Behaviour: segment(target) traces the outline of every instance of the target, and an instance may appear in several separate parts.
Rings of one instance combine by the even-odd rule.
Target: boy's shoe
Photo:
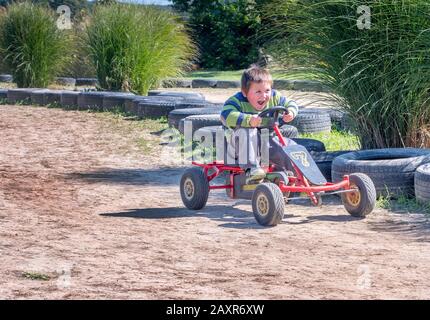
[[[251,181],[256,181],[264,179],[266,175],[265,171],[260,167],[253,167],[255,168],[251,168],[249,172],[248,179],[246,180]]]

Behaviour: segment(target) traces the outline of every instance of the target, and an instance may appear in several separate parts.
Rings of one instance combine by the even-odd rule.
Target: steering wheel
[[[272,127],[274,122],[278,121],[278,117],[281,112],[281,114],[285,113],[289,113],[289,110],[288,112],[287,108],[280,106],[276,106],[263,111],[258,114],[259,117],[264,118],[272,118],[272,121],[270,121],[269,125],[263,127]],[[258,126],[261,128],[264,126]]]

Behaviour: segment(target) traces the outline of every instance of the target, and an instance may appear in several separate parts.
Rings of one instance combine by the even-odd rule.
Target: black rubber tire
[[[343,151],[339,151],[327,152],[325,151],[321,152],[317,152],[311,151],[310,153],[311,155],[321,172],[329,183],[332,181],[332,173],[331,175],[332,169],[332,163],[334,159],[338,156],[351,152],[354,152],[354,150],[347,150]]]
[[[103,99],[105,95],[111,94],[111,92],[97,91],[92,91],[88,92],[81,92],[78,96],[77,103],[78,101],[78,110],[89,110],[102,111],[103,109]]]
[[[60,90],[49,90],[49,91],[45,93],[45,105],[54,104],[60,103],[61,99],[62,91]]]
[[[66,86],[70,86],[74,87],[76,84],[76,80],[75,78],[65,77],[57,77],[56,79],[55,77],[55,82],[57,85]]]
[[[363,150],[348,153],[335,158],[332,165],[332,181],[335,182],[341,181],[343,176],[349,174],[359,172],[364,173],[371,178],[375,186],[378,197],[382,196],[396,198],[400,196],[414,196],[414,174],[417,168],[421,165],[430,162],[430,149],[400,148],[387,148],[385,149]]]
[[[0,82],[10,83],[13,82],[13,76],[11,75],[5,74],[1,74],[0,77]]]
[[[197,115],[214,114],[220,114],[222,109],[218,107],[209,107],[205,108],[191,108],[172,110],[174,111],[170,112],[168,116],[168,120],[169,126],[174,127],[177,129],[179,128],[179,124],[180,120],[185,118],[189,116]]]
[[[193,167],[186,170],[182,176],[180,182],[180,192],[182,200],[184,204],[188,209],[195,210],[199,210],[206,206],[209,194],[209,183],[203,171],[200,167]]]
[[[189,116],[185,118],[180,120],[178,130],[182,133],[184,133],[184,125],[185,121],[191,121],[192,125],[192,133],[194,134],[195,131],[201,128],[211,126],[218,126],[222,125],[221,118],[220,120],[220,115],[216,114],[206,114],[204,115],[199,115]]]
[[[63,108],[68,109],[77,109],[78,107],[78,100],[79,92],[77,91],[63,91],[61,94],[60,100],[60,104]]]
[[[342,126],[342,119],[346,113],[343,111],[333,107],[334,108],[326,107],[323,107],[319,108],[312,108],[300,109],[299,113],[304,110],[307,110],[304,112],[310,112],[310,111],[318,113],[329,114],[331,121],[331,123],[336,125],[339,128],[343,127]]]
[[[177,102],[175,108],[176,109],[181,109],[200,108],[207,108],[214,107],[214,104],[211,103],[204,100],[189,99],[185,99],[181,101],[179,101]]]
[[[297,127],[298,131],[301,133],[311,133],[326,132],[330,132],[332,124],[331,123],[330,114],[312,110],[301,109],[296,117],[290,124]]]
[[[172,101],[155,101],[141,100],[138,105],[139,109],[140,109],[139,113],[145,118],[154,118],[167,117],[169,113],[175,109],[176,102]]]
[[[0,89],[0,99],[7,99],[7,95],[8,89]]]
[[[414,187],[416,200],[420,203],[426,204],[430,204],[430,163],[426,164],[425,164],[418,167],[414,175]]]
[[[34,105],[45,105],[46,103],[45,94],[50,90],[46,89],[42,89],[40,90],[36,90],[32,92],[31,91],[30,97],[31,95],[31,104]]]
[[[252,205],[254,216],[257,221],[260,225],[267,226],[275,226],[283,220],[284,214],[285,204],[283,195],[281,191],[277,185],[273,183],[262,183],[257,186],[254,192],[252,198]]]
[[[278,80],[274,80],[273,83],[273,88],[279,90],[293,90],[294,88],[294,81],[292,80],[280,79]]]
[[[241,88],[241,84],[240,81],[234,81],[222,80],[218,80],[216,84],[216,88],[221,88],[225,89],[232,88]]]
[[[297,128],[293,126],[289,125],[283,125],[279,128],[280,130],[282,135],[287,138],[294,139],[292,138],[297,138],[299,134]]]
[[[9,104],[15,104],[18,102],[26,104],[30,104],[31,102],[31,93],[34,91],[39,90],[41,89],[18,88],[20,89],[9,89],[7,93],[7,99]]]
[[[376,190],[374,185],[372,181],[366,174],[360,173],[354,173],[349,175],[350,182],[352,186],[356,186],[359,191],[359,198],[353,197],[351,193],[342,193],[341,196],[342,202],[345,208],[351,216],[363,218],[367,215],[372,212],[375,207],[376,203]]]
[[[295,90],[307,92],[326,92],[328,89],[324,87],[322,83],[318,81],[312,80],[294,80],[293,90]]]
[[[102,100],[103,110],[106,111],[111,111],[117,108],[121,111],[125,110],[124,109],[124,105],[126,100],[135,99],[135,95],[131,93],[121,93],[117,93],[107,94],[103,96],[103,102]]]
[[[199,79],[193,79],[192,82],[192,88],[215,88],[217,85],[217,80]]]
[[[306,138],[292,138],[292,140],[296,142],[298,144],[303,146],[310,152],[314,151],[315,152],[319,152],[326,151],[326,149],[324,143],[318,140]]]
[[[97,86],[98,84],[98,79],[96,78],[77,78],[75,84],[77,86]]]
[[[187,79],[167,79],[162,82],[162,87],[165,88],[191,88],[192,86],[192,81]]]
[[[167,91],[151,90],[148,92],[148,96],[163,96],[180,97],[184,99],[186,99],[205,100],[205,98],[203,94],[192,92],[183,92]]]

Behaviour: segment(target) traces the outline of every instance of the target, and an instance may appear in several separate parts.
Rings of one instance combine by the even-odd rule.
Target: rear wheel
[[[201,168],[197,167],[193,167],[195,168],[190,168],[185,171],[181,179],[180,186],[180,191],[182,200],[185,206],[189,209],[193,210],[197,210],[201,209],[205,206],[208,199],[209,191],[209,183],[206,176]]]
[[[342,201],[346,210],[354,217],[364,217],[371,212],[372,212],[376,204],[376,191],[373,183],[371,179],[366,175],[362,173],[356,173],[349,175],[350,183],[350,188],[357,190],[352,192],[342,193],[341,195]]]
[[[258,185],[253,194],[252,201],[252,206],[254,215],[258,223],[264,226],[274,226],[281,222],[283,218],[284,214],[284,208],[285,208],[283,195],[281,191],[277,185],[273,183],[262,183]]]

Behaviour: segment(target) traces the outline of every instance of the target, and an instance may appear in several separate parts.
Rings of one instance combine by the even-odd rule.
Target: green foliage
[[[430,3],[426,0],[366,0],[328,0],[324,1],[310,0],[274,0],[274,5],[267,7],[266,18],[273,22],[268,28],[267,35],[274,39],[278,39],[277,57],[286,64],[293,62],[304,66],[318,78],[327,84],[336,94],[339,104],[349,113],[356,123],[355,130],[364,148],[405,147],[430,147],[428,131],[430,120],[429,95],[430,79],[428,72],[430,68]],[[357,7],[367,4],[371,10],[370,29],[358,28],[357,21],[361,23],[361,12],[357,13]]]
[[[116,4],[107,6],[103,5],[95,6],[91,21],[85,31],[84,42],[94,65],[101,88],[109,90],[118,90],[131,91],[141,94],[146,94],[150,88],[158,86],[163,78],[178,76],[182,74],[182,68],[186,65],[193,54],[194,47],[188,36],[184,27],[178,20],[176,15],[150,7],[127,4]]]
[[[8,6],[6,10],[0,15],[0,54],[5,63],[12,73],[18,87],[46,87],[67,63],[69,54],[70,40],[66,32],[59,30],[56,25],[56,18],[52,10],[46,8],[39,5],[35,5],[29,2],[15,3]]]
[[[327,151],[352,150],[356,150],[360,149],[360,142],[358,137],[354,134],[348,132],[336,130],[337,129],[333,129],[328,133],[304,133],[300,134],[300,138],[309,138],[318,140],[323,142],[325,146]]]
[[[203,0],[172,0],[175,9],[189,13],[189,24],[193,30],[193,34],[201,50],[200,57],[200,63],[203,68],[211,68],[223,70],[234,70],[248,67],[252,63],[256,62],[259,55],[258,51],[261,42],[257,35],[261,25],[260,8],[268,0],[238,0],[234,1],[224,0],[209,1]]]

